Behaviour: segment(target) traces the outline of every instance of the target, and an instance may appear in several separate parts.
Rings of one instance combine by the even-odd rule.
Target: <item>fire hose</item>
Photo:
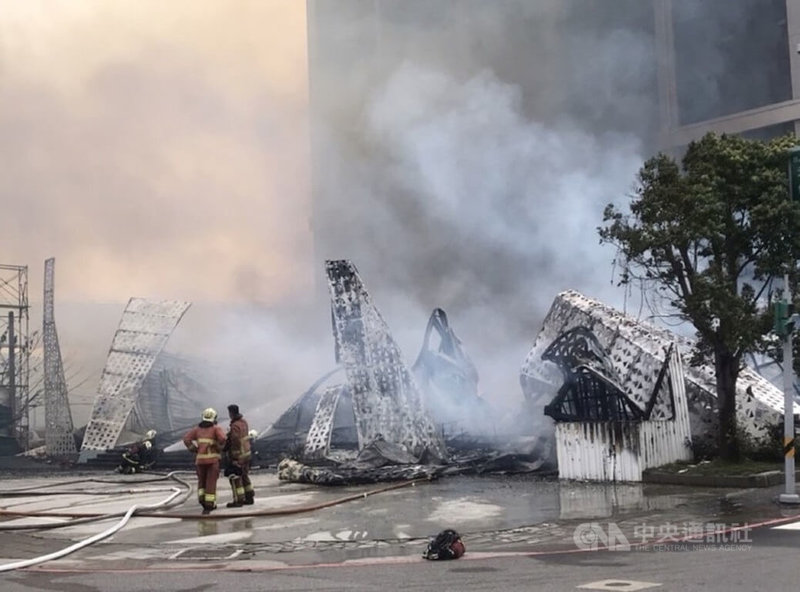
[[[64,522],[30,525],[0,525],[0,530],[36,530],[62,528],[121,516],[121,520],[111,528],[61,550],[45,555],[0,566],[0,573],[28,567],[63,557],[112,535],[124,527],[132,516],[206,520],[235,519],[245,517],[274,516],[309,512],[382,493],[428,481],[427,479],[410,480],[384,487],[315,504],[285,509],[242,512],[234,514],[203,515],[199,514],[190,515],[152,511],[161,508],[170,508],[184,503],[192,491],[192,486],[179,478],[174,474],[184,471],[174,471],[161,478],[135,481],[141,483],[171,479],[178,482],[184,487],[184,492],[177,488],[171,488],[172,494],[158,503],[146,505],[134,505],[124,512],[105,514],[76,513],[72,512],[23,512],[7,510],[0,510],[0,515],[31,517],[66,517],[74,519]],[[0,496],[24,495],[34,487],[0,491]],[[120,483],[115,481],[89,480],[104,483]],[[85,483],[87,480],[76,480],[67,483]],[[65,485],[62,481],[49,486]],[[182,493],[181,499],[175,500]],[[127,493],[132,490],[123,490]]]
[[[429,479],[416,479],[393,484],[385,487],[346,496],[323,502],[290,508],[265,510],[257,510],[244,512],[212,514],[192,514],[146,511],[135,513],[139,517],[173,518],[185,520],[221,520],[235,518],[279,516],[310,512],[352,501],[364,499],[370,496],[410,486],[415,486],[419,483],[426,483]],[[27,512],[8,510],[0,510],[0,516],[41,517],[51,517],[85,519],[90,518],[94,520],[108,518],[106,514],[66,512]],[[24,525],[17,529],[33,529],[42,528],[42,525]],[[49,527],[54,528],[76,524],[76,522],[54,524]],[[0,531],[5,529],[0,523]]]
[[[58,523],[58,527],[65,526],[72,526],[79,523],[108,519],[122,515],[120,521],[108,529],[56,552],[30,559],[14,562],[0,566],[0,573],[28,567],[63,557],[78,550],[109,537],[124,527],[133,515],[144,509],[150,510],[163,507],[168,508],[183,503],[191,493],[192,489],[190,484],[177,477],[174,473],[170,473],[165,477],[178,483],[184,488],[175,487],[171,488],[172,493],[165,499],[154,504],[141,505],[135,504],[124,512],[86,516],[82,519],[71,521],[67,523]],[[56,526],[51,524],[34,526],[26,525],[27,529],[36,528],[51,528]],[[0,525],[3,530],[14,530],[14,525],[4,526]],[[183,494],[182,499],[175,499]],[[21,493],[21,489],[16,491]]]

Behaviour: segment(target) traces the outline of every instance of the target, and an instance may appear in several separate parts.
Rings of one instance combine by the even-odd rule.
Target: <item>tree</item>
[[[764,143],[735,136],[709,134],[689,145],[679,165],[671,156],[660,154],[646,161],[638,174],[638,182],[626,213],[610,203],[605,209],[602,227],[598,228],[601,242],[617,245],[622,272],[620,284],[640,283],[664,299],[675,316],[694,325],[697,339],[694,360],[714,360],[719,426],[718,441],[720,457],[731,460],[739,459],[736,417],[736,384],[745,354],[759,350],[771,328],[770,302],[773,298],[773,280],[788,272],[794,279],[795,261],[800,253],[800,205],[790,201],[788,193],[788,149],[798,143],[794,137],[781,137]]]

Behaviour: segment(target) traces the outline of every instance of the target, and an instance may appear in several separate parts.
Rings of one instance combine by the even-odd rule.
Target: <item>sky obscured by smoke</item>
[[[352,258],[408,358],[415,356],[429,313],[442,306],[480,372],[482,392],[496,403],[520,404],[519,368],[556,293],[571,287],[622,308],[625,294],[613,285],[613,249],[599,246],[597,231],[605,204],[624,201],[630,193],[657,123],[652,17],[645,3],[518,2],[411,2],[325,4],[317,1],[318,38],[311,43],[312,122],[316,249],[327,257]]]
[[[0,246],[5,263],[28,264],[36,271],[47,256],[56,256],[58,267],[58,296],[64,300],[125,302],[129,296],[239,302],[280,302],[310,284],[309,265],[305,18],[304,3],[277,0],[222,2],[210,0],[140,1],[3,0],[0,10],[0,202],[3,206]]]
[[[56,314],[63,350],[78,342],[102,363],[123,305],[130,296],[185,299],[194,302],[169,345],[170,349],[221,360],[244,379],[226,396],[254,406],[269,398],[271,420],[334,362],[328,312],[321,287],[325,259],[352,258],[409,362],[414,360],[430,311],[442,306],[480,372],[483,392],[491,398],[519,403],[518,370],[556,293],[569,287],[621,307],[624,295],[613,285],[612,250],[599,247],[596,230],[607,202],[625,200],[652,139],[657,116],[650,3],[498,0],[315,1],[309,107],[305,1],[296,0],[172,0],[0,1],[0,188],[3,262],[31,265],[32,297],[40,292],[38,267],[48,256],[56,256]],[[92,328],[91,302],[114,302],[115,312],[98,315]]]
[[[221,2],[210,0],[85,0],[0,0],[0,250],[3,264],[28,265],[32,329],[39,329],[44,259],[56,257],[56,319],[75,406],[76,423],[85,422],[106,355],[125,303],[132,296],[195,302],[170,343],[186,354],[216,356],[230,372],[248,375],[242,384],[252,387],[253,376],[266,374],[262,357],[281,344],[268,322],[257,338],[249,333],[258,319],[229,316],[231,306],[258,307],[307,302],[312,282],[308,156],[306,26],[304,1],[264,0]],[[263,378],[258,395],[271,385],[272,376]]]

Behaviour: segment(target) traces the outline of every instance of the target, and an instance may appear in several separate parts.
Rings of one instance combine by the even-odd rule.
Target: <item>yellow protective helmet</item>
[[[202,421],[207,421],[211,422],[216,421],[217,417],[217,413],[215,409],[209,407],[204,410],[201,415]]]

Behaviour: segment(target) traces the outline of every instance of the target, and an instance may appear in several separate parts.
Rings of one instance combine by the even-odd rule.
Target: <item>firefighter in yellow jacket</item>
[[[232,403],[228,408],[230,423],[226,444],[227,460],[225,474],[229,479],[233,497],[233,501],[227,504],[227,507],[240,507],[244,505],[254,504],[254,490],[249,476],[251,457],[251,444],[248,425],[239,410],[238,405]]]
[[[220,463],[221,453],[226,441],[225,434],[217,424],[217,412],[212,408],[207,408],[202,412],[201,421],[198,425],[187,432],[183,438],[184,445],[196,455],[195,460],[198,483],[198,499],[203,509],[202,514],[208,514],[216,508],[216,488],[220,470]]]

